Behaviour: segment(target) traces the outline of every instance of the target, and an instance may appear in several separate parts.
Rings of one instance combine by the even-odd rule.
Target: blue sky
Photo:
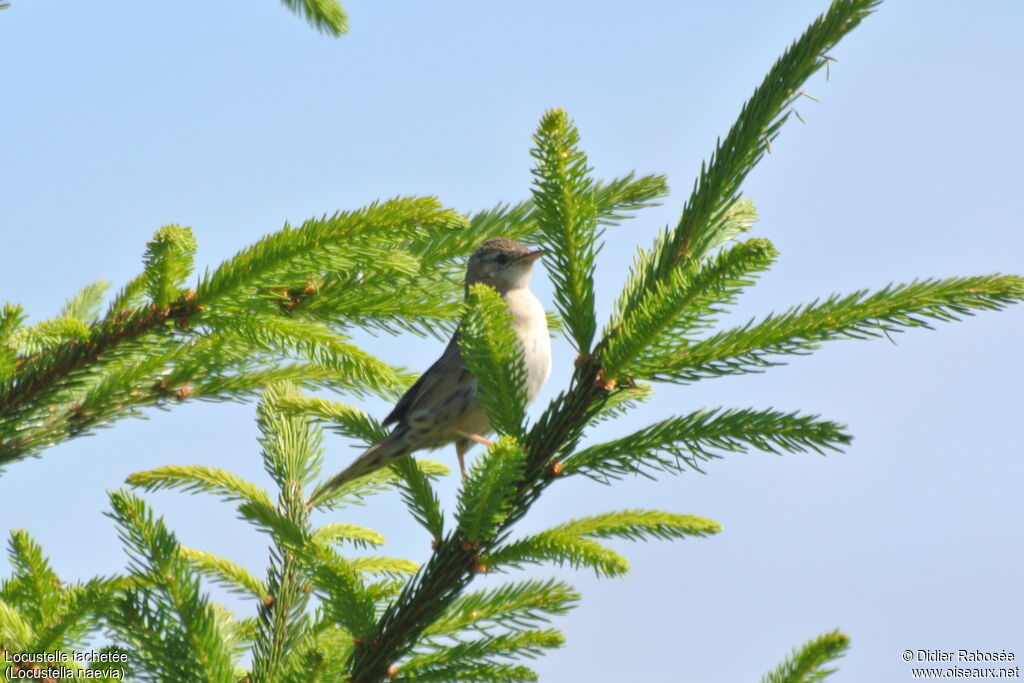
[[[54,314],[75,289],[100,277],[119,285],[138,272],[145,241],[163,223],[191,225],[199,241],[199,267],[213,265],[282,224],[400,194],[430,194],[466,212],[529,195],[530,135],[545,109],[561,105],[575,118],[598,177],[665,172],[674,191],[664,204],[609,232],[599,263],[598,306],[606,317],[634,250],[675,219],[699,167],[775,58],[827,3],[686,2],[347,3],[352,33],[336,41],[317,34],[275,2],[75,3],[22,0],[0,15],[3,115],[0,161],[0,298],[23,303],[37,319]],[[854,639],[835,682],[911,680],[903,649],[1007,649],[1024,658],[1021,419],[1023,307],[884,341],[836,343],[767,373],[660,389],[650,407],[591,434],[595,442],[703,406],[798,409],[846,423],[856,438],[846,453],[828,456],[737,455],[709,464],[706,476],[689,473],[655,482],[633,478],[608,487],[576,480],[552,489],[521,525],[524,532],[611,508],[658,508],[716,518],[725,530],[713,539],[616,546],[631,558],[634,572],[624,580],[598,580],[585,572],[540,568],[530,575],[566,577],[583,592],[583,605],[559,622],[568,646],[533,663],[543,681],[690,681],[714,683],[755,680],[795,645],[838,626]],[[732,323],[826,295],[921,277],[1024,272],[1019,210],[1024,48],[1018,36],[1024,9],[1012,0],[969,3],[905,0],[885,4],[833,52],[832,78],[816,77],[806,88],[822,102],[806,102],[744,187],[762,216],[753,233],[771,239],[782,253],[776,266],[740,302]],[[252,406],[196,404],[122,423],[10,467],[0,479],[0,527],[25,527],[43,544],[64,579],[84,578],[124,567],[105,496],[132,472],[175,462],[225,467],[262,483]],[[264,567],[266,545],[225,506],[201,497],[169,493],[147,496],[188,546],[220,550],[256,572]],[[423,560],[428,540],[391,495],[343,519],[371,524],[387,537],[386,553]],[[442,349],[442,342],[386,337],[365,341],[384,359],[422,371]],[[567,383],[572,355],[559,339],[554,373],[533,414]],[[338,470],[358,452],[338,439],[328,439],[328,461]],[[453,508],[455,477],[441,487],[442,500]],[[537,292],[550,305],[550,286],[540,275]],[[381,417],[387,405],[368,401],[363,407]],[[232,609],[252,609],[228,596]]]

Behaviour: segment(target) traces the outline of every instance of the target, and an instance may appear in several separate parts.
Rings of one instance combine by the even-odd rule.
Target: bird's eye
[[[505,254],[502,253],[497,255],[495,259],[498,264],[503,265],[507,264],[509,261],[509,257]]]

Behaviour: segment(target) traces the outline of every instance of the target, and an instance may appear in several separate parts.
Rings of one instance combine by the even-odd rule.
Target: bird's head
[[[533,263],[545,253],[540,250],[532,250],[511,239],[498,237],[490,239],[482,243],[471,256],[468,264],[465,283],[467,288],[476,283],[484,283],[494,288],[501,294],[517,289],[528,287]]]

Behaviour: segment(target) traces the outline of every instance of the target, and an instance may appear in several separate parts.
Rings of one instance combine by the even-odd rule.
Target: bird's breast
[[[537,298],[526,288],[511,291],[506,294],[506,302],[513,319],[513,328],[519,339],[523,353],[524,368],[526,372],[526,388],[528,402],[533,400],[549,377],[551,368],[551,346],[545,311]]]

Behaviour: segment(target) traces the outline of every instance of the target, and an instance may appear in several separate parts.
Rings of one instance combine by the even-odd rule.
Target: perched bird
[[[477,397],[477,382],[462,360],[457,330],[441,356],[402,397],[381,424],[395,424],[388,436],[362,453],[352,464],[319,489],[317,493],[325,493],[387,465],[404,455],[423,449],[435,449],[454,442],[460,470],[465,475],[464,455],[474,442],[491,444],[485,437],[492,432],[485,410]],[[543,254],[541,250],[532,251],[516,241],[506,238],[493,238],[482,243],[469,259],[465,280],[466,291],[472,284],[483,283],[494,288],[503,298],[512,316],[513,328],[520,342],[525,370],[527,401],[533,400],[549,376],[551,365],[551,350],[545,310],[529,288],[532,266]]]

